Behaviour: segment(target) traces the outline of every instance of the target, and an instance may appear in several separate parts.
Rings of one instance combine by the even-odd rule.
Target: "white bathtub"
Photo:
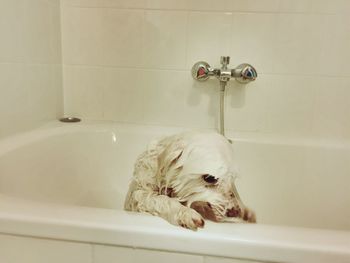
[[[179,129],[94,122],[75,124],[65,124],[53,122],[40,129],[1,140],[0,145],[0,262],[89,262],[93,263],[122,262],[246,262],[250,261],[269,262],[292,262],[323,263],[350,262],[350,145],[306,140],[291,141],[285,138],[251,138],[246,135],[235,135],[234,147],[241,176],[237,181],[238,187],[244,201],[257,212],[258,224],[221,224],[206,222],[205,229],[195,232],[170,225],[162,219],[148,215],[123,211],[122,206],[136,156],[143,150],[150,139],[180,131]]]

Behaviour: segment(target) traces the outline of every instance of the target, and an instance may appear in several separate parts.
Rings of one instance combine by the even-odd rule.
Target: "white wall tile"
[[[88,119],[103,119],[103,99],[105,86],[108,85],[108,80],[106,77],[105,71],[93,68],[83,67],[85,68],[70,66],[66,66],[63,68],[64,82],[63,80],[64,89],[65,111],[65,115],[70,116],[76,116]]]
[[[50,11],[51,19],[51,28],[50,32],[51,42],[51,55],[50,57],[53,64],[63,65],[62,64],[62,42],[61,35],[62,37],[61,22],[61,9],[60,0],[49,0],[49,4],[51,5]]]
[[[279,36],[275,29],[278,25],[278,15],[272,14],[234,13],[233,16],[231,36],[231,46],[230,53],[233,61],[241,61],[238,63],[249,63],[255,66],[259,73],[266,73],[273,70],[272,69],[275,63],[275,47],[273,46],[275,42],[275,35]]]
[[[93,255],[94,253],[93,259],[94,257],[93,263],[114,263],[116,262],[131,263],[135,262],[134,257],[135,259],[135,249],[131,248],[121,247],[110,246],[94,245],[93,248]]]
[[[317,137],[330,139],[333,138],[339,140],[349,139],[350,130],[350,109],[349,105],[350,99],[350,78],[323,78],[318,82],[318,86],[315,89],[315,99],[314,108],[312,112],[313,116],[312,121],[312,125],[313,135]]]
[[[187,12],[175,11],[150,11],[97,8],[65,8],[63,12],[63,35],[64,63],[70,64],[116,66],[121,67],[140,67],[163,68],[184,68],[186,63]]]
[[[185,107],[182,115],[183,125],[187,127],[210,128],[218,127],[219,96],[219,89],[215,87],[217,84],[217,80],[210,80],[201,83],[192,79],[192,78],[188,72],[184,72],[187,82],[184,89],[188,89],[185,100]]]
[[[202,263],[203,261],[203,257],[194,255],[184,254],[178,253],[166,252],[147,250],[137,249],[135,255],[136,262],[153,263],[164,263],[162,262],[176,263],[180,262],[185,263]]]
[[[248,62],[256,66],[259,71],[263,73],[292,74],[321,74],[325,70],[324,63],[329,62],[320,55],[327,51],[325,42],[327,38],[326,30],[331,30],[328,25],[331,18],[327,15],[299,14],[275,14],[267,13],[261,14],[251,13],[235,14],[233,16],[231,50],[231,54],[237,61]]]
[[[313,77],[293,76],[273,76],[271,79],[271,85],[265,88],[266,108],[266,124],[265,131],[275,133],[291,135],[310,135],[312,124],[313,112],[315,96],[315,90],[319,83],[318,79]]]
[[[326,13],[345,14],[349,14],[350,12],[350,2],[347,0],[341,0],[327,1],[321,0],[323,1],[317,0],[309,0],[310,3],[311,1],[311,11],[313,12]]]
[[[2,96],[1,94],[0,99],[0,118],[4,121],[0,126],[0,136],[6,135],[20,128],[23,128],[23,124],[22,120],[26,118],[21,114],[26,114],[28,110],[28,90],[25,84],[25,79],[18,76],[24,76],[25,69],[23,64],[0,64],[0,84]]]
[[[0,3],[0,32],[2,32],[2,40],[0,44],[0,62],[15,62],[38,63],[60,63],[61,56],[60,47],[59,12],[59,6],[52,5],[45,1],[38,0],[29,2],[22,0],[11,1],[5,0]]]
[[[106,80],[110,82],[104,87],[104,99],[103,103],[104,117],[105,120],[118,120],[124,122],[142,123],[144,119],[144,104],[149,103],[144,94],[148,93],[147,88],[143,80],[144,75],[143,70],[117,69],[106,69]]]
[[[159,263],[168,262],[170,263],[174,262],[193,263],[203,263],[203,257],[199,256],[177,253],[148,250],[109,246],[94,245],[94,263],[108,263],[112,262],[135,263],[139,262],[150,263]]]
[[[0,136],[5,136],[22,130],[31,128],[39,124],[44,121],[55,119],[63,112],[61,79],[62,79],[60,63],[61,63],[59,4],[54,2],[41,0],[29,1],[21,0],[11,1],[5,0],[0,2],[0,30],[1,34],[0,49],[0,85],[2,93],[0,97],[0,115],[4,124],[0,126]]]
[[[142,57],[145,67],[153,68],[178,69],[183,69],[186,65],[187,24],[188,18],[188,13],[180,11],[145,11],[145,19],[143,24]]]
[[[202,1],[198,0],[189,0],[188,3],[188,7],[190,10],[199,11],[224,11],[228,12],[231,11],[232,7],[232,1],[230,0],[219,0],[215,1],[205,0]]]
[[[0,84],[2,95],[0,98],[0,116],[4,123],[3,125],[0,125],[0,137],[10,134],[14,132],[30,128],[49,120],[55,119],[63,114],[62,99],[61,70],[60,66],[54,65],[43,65],[19,64],[0,64]]]
[[[350,62],[349,64],[350,56],[349,48],[350,44],[350,30],[346,25],[350,24],[350,17],[347,15],[339,15],[335,16],[330,16],[327,23],[329,24],[324,28],[326,37],[323,44],[324,48],[324,51],[319,53],[321,60],[321,65],[322,69],[321,73],[327,76],[350,76]]]
[[[145,102],[143,110],[144,118],[144,123],[157,124],[162,124],[169,125],[173,124],[178,125],[181,123],[184,112],[185,95],[187,91],[186,88],[186,79],[183,72],[173,71],[146,71],[144,74],[144,78],[142,87],[144,90],[144,98]],[[158,100],[161,96],[162,100]]]
[[[299,12],[301,13],[306,12],[310,12],[311,10],[312,1],[308,0],[280,0],[278,1],[277,1],[276,5],[278,8],[277,10],[280,12]]]
[[[142,43],[141,39],[142,35],[143,17],[144,15],[143,11],[99,8],[67,8],[63,9],[62,22],[63,60],[64,64],[99,65],[116,66],[133,67],[142,65],[140,58],[142,58]]]
[[[229,83],[226,89],[225,106],[225,118],[226,128],[236,131],[259,131],[261,132],[266,130],[267,120],[268,99],[267,90],[271,87],[272,83],[271,77],[269,75],[259,74],[259,81],[253,82],[245,85],[235,82]]]
[[[230,47],[231,39],[230,35],[232,18],[232,13],[221,13],[199,12],[192,12],[189,14],[188,35],[188,49],[187,68],[190,69],[194,63],[204,60],[214,67],[220,65],[220,56],[225,56],[230,54]],[[231,58],[234,60],[230,63],[234,62],[235,58]]]
[[[24,16],[25,20],[23,30],[23,41],[21,45],[24,49],[25,62],[30,63],[61,63],[59,20],[59,10],[58,6],[54,6],[45,1],[25,1],[24,8],[25,9]]]
[[[330,14],[334,14],[349,13],[350,11],[349,2],[346,0],[336,0],[332,1],[318,0],[232,0],[230,4],[231,4],[231,11],[254,12],[262,12],[277,13],[281,12],[290,13],[311,13]]]
[[[92,263],[91,258],[92,260],[91,246],[87,244],[83,244],[50,240],[30,238],[5,235],[0,235],[0,261],[8,263],[45,263],[49,262],[54,263]]]
[[[39,121],[43,122],[58,118],[63,115],[62,98],[61,67],[56,65],[39,65],[26,65],[25,68],[25,73],[24,71],[26,81],[25,85],[27,86],[28,94],[28,119],[34,122]]]
[[[331,1],[317,0],[280,0],[276,1],[277,8],[278,6],[277,12],[298,13],[304,13],[325,14],[343,14],[350,13],[350,5],[349,1],[345,0],[335,0]],[[263,3],[265,1],[259,1]]]
[[[146,0],[146,8],[153,9],[172,10],[188,10],[189,8],[189,1],[187,0],[180,0],[176,1],[170,0]]]
[[[24,22],[24,1],[22,0],[13,1],[9,0],[5,0],[0,2],[0,30],[1,34],[0,49],[0,62],[19,62],[24,60],[24,49],[22,44],[24,40],[23,34]]]

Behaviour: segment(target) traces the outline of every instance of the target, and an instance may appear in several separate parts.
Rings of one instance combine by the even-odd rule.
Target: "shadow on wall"
[[[209,116],[214,120],[214,124],[217,128],[219,124],[219,84],[218,80],[214,79],[210,79],[204,82],[201,82],[193,80],[187,97],[186,104],[192,107],[200,108],[200,105],[207,105],[207,108],[205,112],[202,112],[203,115]],[[202,102],[207,100],[207,102]]]
[[[219,123],[220,96],[219,98],[220,86],[218,79],[210,79],[204,82],[202,82],[193,80],[191,88],[188,94],[186,104],[192,107],[200,107],[200,105],[208,105],[206,111],[201,114],[209,116],[215,120],[214,121],[215,127],[218,127]],[[229,81],[226,90],[225,98],[226,108],[244,108],[246,101],[246,92],[247,84],[241,84],[235,81]]]
[[[242,84],[235,81],[231,81],[227,86],[226,91],[226,100],[227,106],[234,108],[242,108],[245,106],[246,98],[246,88],[247,88],[252,85]]]

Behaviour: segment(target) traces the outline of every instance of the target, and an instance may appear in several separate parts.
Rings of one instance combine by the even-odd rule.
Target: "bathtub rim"
[[[119,210],[72,206],[31,201],[4,195],[0,195],[0,233],[15,235],[108,245],[167,251],[220,257],[224,257],[273,262],[288,262],[292,263],[301,262],[315,263],[338,262],[350,262],[350,232],[346,231],[317,229],[257,224],[227,224],[223,225],[218,223],[206,222],[206,227],[196,232],[171,225],[163,219],[149,215]]]

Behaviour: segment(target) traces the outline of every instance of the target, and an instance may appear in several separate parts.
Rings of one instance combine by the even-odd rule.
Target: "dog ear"
[[[176,168],[176,169],[181,167],[182,166],[179,162],[179,160],[181,157],[183,153],[183,149],[179,150],[178,150],[174,152],[173,156],[170,157],[171,159],[169,167],[175,165],[174,167]]]
[[[176,144],[178,145],[174,145],[168,149],[167,149],[165,157],[165,162],[166,166],[170,168],[172,166],[176,169],[180,168],[182,166],[182,162],[179,161],[182,159],[184,151],[184,148],[182,144]]]
[[[180,140],[176,140],[169,144],[167,148],[159,155],[158,160],[160,167],[164,167],[162,168],[168,170],[170,167],[174,167],[176,169],[180,168],[182,165],[180,161],[182,159],[184,151],[184,143]]]

